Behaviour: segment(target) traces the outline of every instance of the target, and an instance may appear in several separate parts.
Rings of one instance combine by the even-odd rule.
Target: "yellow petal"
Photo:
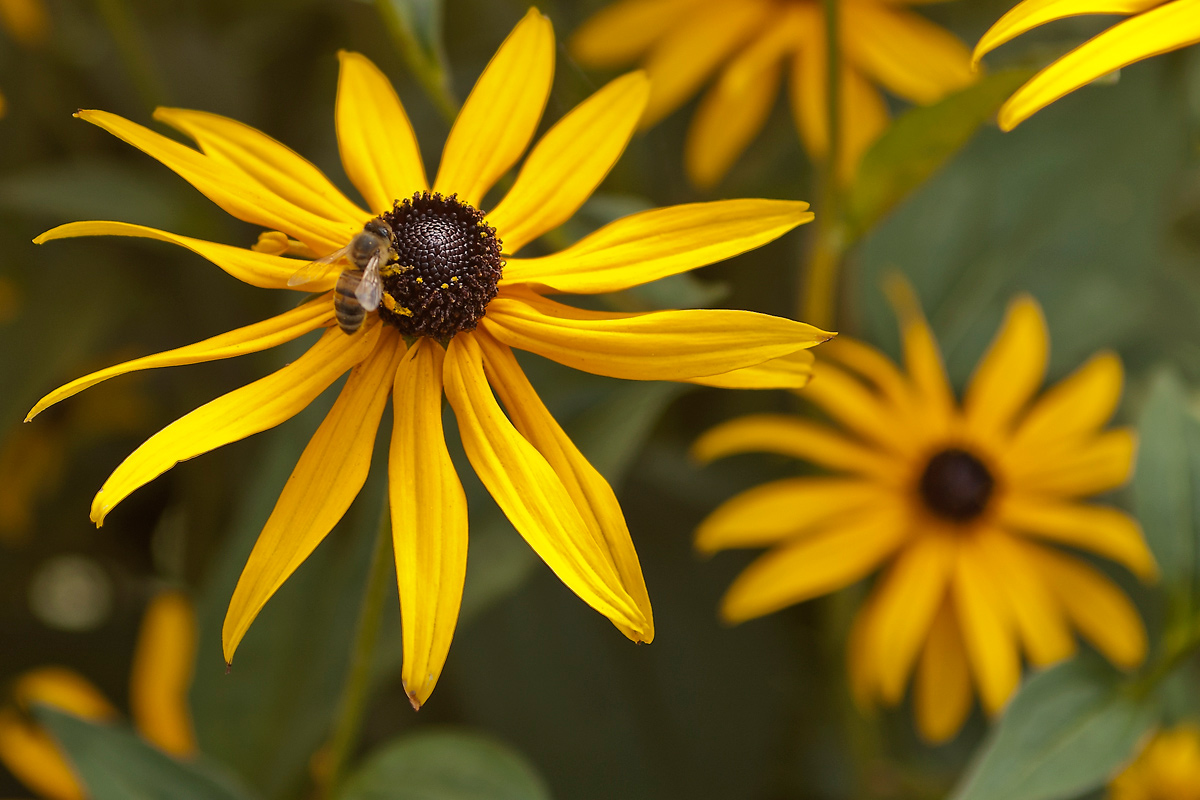
[[[910,412],[916,405],[905,377],[891,360],[872,346],[843,335],[821,347],[822,356],[851,370],[872,384],[894,409],[893,413]]]
[[[308,443],[257,540],[238,581],[224,620],[222,638],[225,660],[230,663],[243,636],[266,602],[336,525],[360,491],[368,473],[377,429],[392,385],[393,375],[405,348],[397,332],[376,328],[347,337],[335,328],[298,360],[271,376],[228,396],[244,393],[233,402],[226,402],[233,420],[221,426],[197,426],[205,437],[213,427],[228,442],[230,433],[241,439],[246,421],[263,430],[297,413],[340,375],[357,364],[328,414]],[[260,420],[265,410],[272,416]]]
[[[520,157],[535,133],[548,97],[554,70],[554,34],[550,20],[532,7],[502,44],[481,75],[458,116],[446,142],[434,189],[445,195],[457,193],[460,200],[478,207],[489,189]]]
[[[1094,433],[1108,421],[1115,411],[1121,395],[1123,380],[1123,370],[1119,358],[1111,352],[1102,352],[1093,357],[1073,373],[1046,391],[1034,404],[1018,425],[1009,446],[1015,457],[1035,458],[1049,449],[1055,449]]]
[[[0,761],[13,776],[39,796],[48,800],[86,800],[85,792],[75,775],[72,767],[58,749],[56,741],[45,732],[28,721],[13,709],[0,709]]]
[[[467,500],[446,447],[442,421],[443,349],[430,339],[419,339],[396,369],[393,397],[394,425],[389,455],[389,491],[395,560],[401,613],[404,660],[402,670],[403,685],[412,705],[418,709],[429,698],[444,666],[458,618],[466,572],[468,533]]]
[[[16,40],[25,46],[36,46],[44,43],[50,31],[50,19],[45,0],[3,0],[0,4],[0,25]]]
[[[445,392],[458,421],[465,452],[483,484],[518,531],[558,577],[583,600],[615,623],[634,629],[645,629],[649,624],[624,586],[605,549],[599,547],[561,480],[544,457],[510,423],[498,405],[485,378],[479,345],[471,334],[461,334],[450,340],[445,368]]]
[[[581,64],[591,67],[616,67],[633,62],[680,21],[683,15],[705,0],[619,0],[604,7],[580,26],[571,37],[569,48],[571,55]]]
[[[983,56],[1005,43],[1032,29],[1053,21],[1075,16],[1100,14],[1123,15],[1135,14],[1161,4],[1164,0],[1026,0],[1014,7],[992,25],[975,46],[972,56],[972,66],[976,65]]]
[[[1200,42],[1200,0],[1175,0],[1140,14],[1105,31],[1046,67],[1023,86],[1001,107],[998,117],[999,126],[1006,132],[1054,101],[1094,80],[1138,61]]]
[[[492,301],[483,322],[486,330],[507,345],[532,352],[583,371],[633,380],[676,380],[717,375],[768,361],[818,344],[834,335],[800,322],[744,311],[702,309],[640,313],[615,313],[584,311],[531,295],[523,300],[501,296]]]
[[[814,403],[831,417],[856,434],[870,440],[895,453],[908,453],[914,450],[916,443],[909,430],[902,424],[898,424],[897,416],[885,400],[865,386],[856,378],[832,364],[823,361],[814,371],[814,378],[806,387],[801,397]]]
[[[508,412],[514,426],[543,456],[562,482],[591,533],[595,547],[601,549],[620,577],[623,589],[633,598],[646,622],[643,627],[636,629],[618,625],[625,635],[637,642],[651,642],[654,635],[652,611],[639,560],[617,498],[608,483],[580,452],[543,404],[509,348],[481,332],[474,335],[483,352],[486,375]]]
[[[225,333],[194,344],[137,359],[92,373],[65,385],[43,397],[29,413],[25,421],[29,421],[47,408],[88,388],[116,376],[147,369],[212,361],[260,351],[283,344],[333,321],[333,307],[329,297],[321,297],[294,309],[261,322]]]
[[[307,261],[186,237],[143,226],[126,223],[103,221],[86,221],[63,224],[45,232],[33,240],[36,245],[59,239],[87,236],[112,235],[153,239],[180,245],[203,257],[234,277],[251,285],[263,288],[289,288],[288,281]],[[305,285],[304,291],[322,291],[332,288],[337,278],[335,274],[327,278],[317,280]]]
[[[827,427],[788,415],[759,414],[746,416],[723,423],[709,430],[696,440],[691,449],[692,457],[704,463],[734,454],[749,452],[770,452],[807,460],[838,470],[845,470],[869,476],[885,484],[898,484],[906,477],[898,470],[894,459],[842,436]]]
[[[741,199],[671,206],[637,213],[610,223],[565,250],[540,258],[507,260],[501,285],[527,283],[555,292],[590,294],[618,291],[723,260],[758,247],[813,219],[806,202]]]
[[[13,698],[19,708],[28,712],[33,704],[46,705],[92,721],[106,721],[115,719],[119,713],[91,682],[75,671],[61,667],[42,667],[24,673],[15,680],[11,689]]]
[[[1015,418],[1037,391],[1044,378],[1049,349],[1048,331],[1040,307],[1030,296],[1021,296],[1010,305],[1002,328],[970,380],[964,398],[964,414],[968,427],[979,436],[992,439],[1005,438]]]
[[[316,216],[351,227],[362,224],[369,215],[345,197],[339,189],[313,164],[280,142],[241,122],[203,111],[160,107],[154,111],[154,118],[190,136],[208,156],[236,167],[277,196]]]
[[[1041,571],[1045,580],[1076,627],[1107,658],[1122,669],[1132,669],[1144,661],[1147,645],[1146,633],[1137,610],[1120,589],[1109,579],[1077,558],[1057,553],[1050,549],[1028,543],[1024,548],[1029,557]]]
[[[346,173],[375,214],[390,210],[394,201],[428,189],[428,185],[418,143],[405,109],[388,79],[369,59],[358,53],[343,50],[339,52],[340,67],[335,116],[340,155]]]
[[[164,591],[155,596],[148,605],[141,624],[131,673],[130,710],[138,730],[145,739],[171,755],[186,756],[195,752],[196,744],[189,699],[197,641],[196,623],[193,609],[187,597],[178,591]]]
[[[968,539],[959,550],[953,581],[952,593],[956,615],[960,624],[966,653],[987,714],[998,714],[1017,686],[1020,675],[1020,662],[1013,623],[1003,596],[984,554]]]
[[[1016,457],[1011,453],[1002,454],[1004,464],[1002,472],[1007,475],[1016,490],[1038,495],[1087,496],[1110,490],[1125,484],[1132,472],[1136,447],[1135,433],[1130,429],[1113,429],[1068,447],[1043,452],[1037,460]]]
[[[860,509],[887,502],[887,497],[878,485],[857,479],[831,478],[790,478],[762,484],[739,494],[719,506],[702,521],[695,533],[695,547],[705,553],[712,553],[722,549],[770,546],[792,536],[805,533],[816,527],[828,524]]]
[[[1154,580],[1158,574],[1158,569],[1137,520],[1119,509],[1103,506],[1074,503],[1022,494],[1007,494],[1000,500],[999,517],[1003,525],[1040,538],[1090,551],[1121,563],[1144,581]]]
[[[868,511],[855,518],[840,521],[826,528],[774,549],[758,559],[739,575],[722,599],[720,613],[725,622],[736,623],[764,615],[794,604],[844,587],[861,579],[872,571],[900,545],[906,532],[899,513],[892,509]]]
[[[685,382],[719,388],[742,389],[799,389],[809,384],[813,371],[814,357],[810,351],[803,350],[767,361],[757,365],[736,370],[718,375],[689,378]]]
[[[275,426],[297,414],[339,377],[369,354],[378,338],[379,330],[377,326],[349,338],[338,329],[331,329],[299,359],[271,375],[227,394],[199,408],[171,424],[145,442],[119,465],[92,501],[91,520],[99,527],[108,513],[129,494],[180,462]]]
[[[514,254],[526,244],[570,219],[601,183],[619,158],[632,136],[649,94],[649,85],[644,72],[634,72],[616,79],[595,93],[565,116],[544,135],[526,159],[512,187],[498,205],[487,214],[488,222],[496,228],[506,254]]]
[[[114,114],[96,110],[80,110],[76,116],[102,128],[153,157],[178,174],[220,207],[239,219],[267,229],[281,231],[303,242],[320,254],[328,253],[345,245],[361,224],[353,225],[346,222],[334,222],[311,213],[278,196],[230,163],[213,158]]]
[[[906,368],[912,383],[914,400],[923,413],[928,429],[944,434],[947,424],[957,416],[955,400],[944,367],[940,350],[911,286],[904,278],[894,274],[885,281],[885,290],[900,322]]]
[[[970,710],[972,697],[969,669],[959,626],[949,602],[944,602],[935,618],[919,660],[914,689],[914,707],[918,730],[923,739],[931,743],[940,743],[948,740],[960,730]]]

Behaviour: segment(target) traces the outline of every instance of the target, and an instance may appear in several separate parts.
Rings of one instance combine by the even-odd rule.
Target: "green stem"
[[[1174,636],[1169,635],[1164,638],[1164,652],[1150,670],[1134,682],[1131,688],[1132,694],[1138,698],[1143,698],[1151,693],[1185,661],[1194,655],[1200,645],[1200,620],[1196,620],[1188,629]]]
[[[353,651],[341,703],[341,707],[330,746],[326,788],[326,797],[334,797],[342,782],[347,763],[357,744],[364,716],[382,615],[389,588],[391,540],[390,516],[386,503],[380,522],[357,626]]]
[[[450,86],[448,73],[442,60],[435,55],[431,57],[421,45],[413,28],[412,21],[402,13],[394,0],[376,0],[376,7],[408,68],[421,85],[444,119],[450,124],[454,121],[461,105]]]
[[[141,99],[152,109],[164,104],[167,94],[148,48],[126,0],[96,0],[97,7],[113,39],[120,57]]]

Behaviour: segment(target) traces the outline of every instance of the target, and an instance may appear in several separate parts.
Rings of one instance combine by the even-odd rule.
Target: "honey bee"
[[[390,243],[392,232],[387,222],[374,218],[342,248],[302,266],[288,280],[288,286],[301,286],[324,277],[327,267],[344,258],[349,263],[340,273],[334,289],[334,306],[336,318],[342,331],[350,336],[360,328],[366,315],[378,308],[383,294],[379,269],[391,256],[392,248]]]

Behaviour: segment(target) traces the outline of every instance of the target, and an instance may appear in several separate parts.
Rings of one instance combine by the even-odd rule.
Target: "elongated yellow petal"
[[[550,20],[532,7],[502,44],[481,75],[458,116],[446,142],[433,189],[446,195],[457,193],[461,200],[478,207],[489,189],[520,157],[534,135],[546,103],[554,74],[554,34]]]
[[[1126,483],[1133,468],[1137,440],[1132,429],[1122,428],[1107,431],[1071,446],[1043,452],[1037,461],[1021,459],[1010,453],[1003,453],[1004,472],[1018,489],[1037,495],[1056,495],[1072,497],[1083,497],[1114,489]]]
[[[823,361],[816,368],[814,378],[800,396],[812,402],[855,434],[872,441],[893,452],[905,454],[914,451],[915,442],[909,430],[897,421],[897,417],[885,399],[873,392],[855,377],[830,363]]]
[[[1046,67],[1023,86],[1001,107],[998,117],[1000,128],[1008,132],[1033,114],[1067,94],[1101,77],[1138,61],[1200,42],[1200,0],[1175,0],[1140,14],[1105,31]]]
[[[901,324],[905,361],[917,407],[922,409],[927,428],[936,433],[944,435],[957,416],[955,400],[944,367],[940,350],[911,286],[903,277],[894,274],[885,281],[885,290]]]
[[[705,0],[619,0],[604,7],[580,26],[571,37],[569,44],[570,53],[581,64],[592,67],[617,67],[633,62],[680,21],[682,15],[702,4]]]
[[[964,414],[968,428],[978,436],[990,439],[1006,438],[1014,419],[1036,393],[1044,378],[1049,350],[1048,332],[1040,307],[1031,297],[1022,296],[1011,304],[1001,330],[973,374],[964,397]]]
[[[208,260],[232,276],[248,284],[263,288],[290,288],[287,280],[308,262],[304,260],[284,257],[178,235],[139,225],[106,221],[85,221],[64,224],[45,232],[32,241],[37,244],[60,239],[87,236],[112,235],[137,237],[169,242],[186,248]],[[333,287],[336,278],[335,274],[327,278],[314,281],[304,286],[304,291],[323,291]]]
[[[242,396],[225,402],[233,421],[199,429],[208,437],[210,427],[225,441],[243,437],[248,423],[261,431],[298,412],[347,369],[354,367],[336,402],[308,443],[251,552],[230,601],[222,631],[225,662],[231,662],[238,645],[262,607],[340,520],[366,481],[378,426],[389,395],[396,366],[405,349],[396,331],[376,328],[347,337],[335,328],[300,359],[271,376],[225,397],[230,398],[241,392]]]
[[[299,359],[271,375],[227,394],[199,408],[171,424],[145,442],[119,465],[92,501],[91,520],[99,527],[108,513],[129,494],[180,462],[275,426],[297,414],[339,377],[369,354],[378,339],[380,329],[376,326],[349,338],[337,328],[329,331]]]
[[[61,667],[52,666],[39,668],[23,673],[14,681],[11,689],[13,698],[19,708],[28,712],[35,703],[49,706],[75,715],[88,720],[103,721],[115,719],[118,715],[117,710],[101,692],[89,680],[73,670]]]
[[[361,224],[355,225],[327,220],[301,208],[275,194],[229,162],[218,160],[109,112],[94,110],[81,110],[75,115],[104,129],[156,159],[183,178],[220,207],[239,219],[268,229],[281,231],[303,242],[319,254],[328,253],[345,245]]]
[[[582,371],[634,380],[679,380],[720,374],[762,363],[818,344],[834,335],[802,323],[752,312],[703,309],[626,314],[585,311],[533,296],[523,299],[501,296],[492,301],[483,322],[486,330],[507,345],[533,352]]]
[[[390,81],[369,59],[358,53],[343,50],[339,52],[340,67],[335,116],[340,155],[345,172],[375,214],[391,209],[393,201],[411,196],[414,192],[427,190],[428,184],[417,140],[406,112]]]
[[[277,196],[313,215],[350,227],[361,226],[370,215],[355,205],[313,164],[286,146],[256,129],[233,119],[202,111],[160,107],[153,112],[156,119],[181,131],[197,142],[203,152],[215,159],[228,163],[239,169]]]
[[[910,412],[916,405],[908,381],[893,362],[882,353],[869,345],[845,336],[840,336],[822,347],[822,356],[853,371],[871,383],[892,407],[893,413]]]
[[[395,372],[393,399],[395,414],[389,458],[389,488],[394,550],[400,602],[404,656],[402,672],[403,685],[413,707],[419,709],[428,699],[442,672],[459,615],[467,563],[468,525],[466,497],[446,447],[442,423],[443,349],[430,339],[421,339],[410,349]]]
[[[171,755],[185,756],[195,752],[196,744],[188,696],[192,679],[197,640],[195,615],[191,604],[185,595],[177,591],[164,591],[155,596],[148,605],[141,624],[130,679],[130,710],[138,730],[145,739]]]
[[[684,379],[686,382],[719,388],[742,389],[800,389],[808,384],[812,376],[815,358],[809,350],[802,350],[760,364],[712,376],[707,376]]]
[[[943,603],[934,621],[919,660],[914,690],[914,709],[919,733],[927,742],[940,743],[952,738],[961,728],[971,707],[972,696],[969,669],[959,627],[949,601]]]
[[[813,219],[806,202],[741,199],[671,206],[642,212],[611,222],[565,250],[537,259],[508,259],[501,285],[527,283],[555,292],[590,294],[617,291],[723,260],[758,247]]]
[[[513,525],[559,578],[583,600],[615,623],[634,629],[646,629],[649,624],[625,588],[606,551],[598,546],[562,481],[545,458],[512,425],[504,415],[485,378],[479,345],[471,334],[461,334],[450,340],[445,367],[445,391],[457,418],[465,452],[480,479]]]
[[[42,798],[49,800],[86,800],[85,792],[75,775],[72,767],[58,749],[56,741],[48,734],[28,721],[12,708],[0,709],[0,761],[14,777]]]
[[[619,158],[632,136],[649,94],[649,84],[644,72],[634,72],[616,79],[595,93],[565,116],[546,133],[530,153],[511,188],[500,203],[486,217],[496,228],[506,254],[514,254],[526,244],[570,219],[600,184]]]
[[[872,477],[884,483],[899,484],[906,476],[899,474],[893,458],[844,437],[827,427],[787,415],[758,414],[741,417],[715,426],[696,440],[691,449],[692,457],[704,463],[734,454],[749,452],[770,452],[807,460],[835,469],[854,472]]]
[[[854,583],[871,572],[901,544],[906,532],[900,516],[894,509],[868,511],[856,518],[844,520],[769,552],[752,563],[732,584],[722,600],[720,614],[725,621],[735,623],[758,617]]]
[[[956,615],[960,624],[966,652],[985,710],[990,714],[996,714],[1005,704],[1018,684],[1020,673],[1020,662],[1011,616],[985,556],[972,541],[965,540],[959,550],[953,578],[952,593]]]
[[[147,369],[212,361],[260,351],[290,341],[333,321],[333,307],[329,297],[321,297],[292,310],[255,324],[221,334],[201,342],[116,365],[90,374],[58,388],[41,399],[29,413],[25,421],[29,421],[47,408],[88,388],[116,376]]]
[[[1026,0],[1014,7],[989,28],[976,45],[972,54],[972,65],[976,66],[983,56],[1005,43],[1030,30],[1053,21],[1081,15],[1125,15],[1136,14],[1161,4],[1164,0]]]
[[[790,478],[762,484],[739,494],[719,506],[704,519],[695,532],[695,547],[703,553],[712,553],[722,549],[771,546],[791,536],[800,535],[866,508],[888,502],[890,498],[878,484],[855,479],[835,478]]]
[[[508,412],[514,426],[543,456],[562,482],[593,538],[595,547],[601,550],[620,578],[622,587],[635,602],[645,621],[643,626],[637,629],[617,624],[627,637],[638,642],[651,642],[654,636],[652,611],[639,560],[617,498],[608,483],[580,452],[543,404],[509,348],[481,332],[474,335],[482,350],[486,375]]]
[[[1015,458],[1035,458],[1049,449],[1056,449],[1094,433],[1109,420],[1115,411],[1121,395],[1123,380],[1123,370],[1119,358],[1111,352],[1103,352],[1094,356],[1069,376],[1053,386],[1036,401],[1018,425],[1009,446]]]
[[[1144,660],[1147,646],[1146,632],[1136,609],[1126,596],[1111,580],[1079,559],[1054,552],[1048,548],[1026,543],[1023,550],[1042,573],[1047,586],[1052,590],[1075,626],[1111,662],[1124,669],[1134,669]]]

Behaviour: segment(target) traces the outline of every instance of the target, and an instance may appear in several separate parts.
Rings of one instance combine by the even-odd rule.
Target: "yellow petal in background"
[[[12,695],[19,708],[27,711],[35,703],[49,706],[75,715],[88,720],[105,721],[115,719],[118,715],[116,710],[91,682],[75,671],[61,667],[43,667],[21,674],[12,685]]]
[[[915,400],[930,428],[943,433],[957,413],[954,396],[946,374],[940,350],[911,285],[896,273],[886,278],[884,288],[900,322],[905,363],[912,386]]]
[[[1032,536],[1090,551],[1121,563],[1144,581],[1153,581],[1158,575],[1157,565],[1146,543],[1138,521],[1125,512],[1115,508],[1025,495],[1008,494],[1000,500],[999,511],[1001,524]]]
[[[261,608],[339,521],[361,489],[367,477],[377,429],[390,392],[396,365],[404,351],[402,339],[393,330],[376,328],[348,338],[335,328],[296,362],[267,378],[238,391],[244,395],[224,404],[237,413],[219,434],[243,436],[247,422],[263,430],[298,412],[335,379],[358,362],[324,421],[310,440],[282,492],[247,561],[231,599],[222,632],[225,661],[231,662],[238,645]]]
[[[897,424],[896,416],[885,400],[853,376],[830,363],[824,361],[816,368],[814,378],[799,396],[815,404],[831,417],[856,434],[896,453],[909,453],[920,446],[906,426]]]
[[[1006,435],[1014,419],[1036,393],[1044,378],[1049,351],[1048,331],[1041,309],[1031,297],[1022,296],[1011,304],[1001,329],[971,378],[964,397],[964,414],[968,427],[980,437],[996,438]]]
[[[418,143],[405,109],[390,82],[374,63],[360,53],[339,50],[340,67],[335,116],[340,155],[346,174],[362,195],[373,213],[381,213],[391,208],[394,201],[428,189],[428,185]]]
[[[29,722],[13,708],[0,709],[0,761],[14,777],[42,798],[49,800],[86,800],[85,792],[75,775],[72,767],[58,748],[56,741],[43,730]]]
[[[569,49],[573,57],[582,64],[592,67],[617,67],[633,62],[680,21],[681,16],[702,4],[705,0],[619,0],[604,7],[577,29],[570,40]]]
[[[192,606],[186,596],[176,591],[164,591],[155,596],[148,605],[141,624],[130,679],[130,710],[138,730],[144,738],[169,754],[186,757],[196,751],[196,745],[188,696],[192,679],[197,640],[196,621]]]
[[[812,353],[806,349],[791,354],[766,361],[760,364],[716,375],[683,379],[687,382],[718,388],[743,389],[799,389],[809,384],[812,376],[815,359]]]
[[[976,45],[972,55],[972,65],[977,64],[983,56],[1005,43],[1026,32],[1049,22],[1081,15],[1125,15],[1136,14],[1163,3],[1164,0],[1025,0],[1014,7],[989,28]]]
[[[913,702],[918,729],[924,739],[932,743],[940,743],[948,740],[959,731],[970,710],[972,697],[969,669],[959,626],[949,602],[945,602],[934,620],[918,663]]]
[[[1009,447],[1013,454],[1025,458],[1035,458],[1050,449],[1055,449],[1094,433],[1108,421],[1115,411],[1121,395],[1123,380],[1123,370],[1119,358],[1111,352],[1103,352],[1096,355],[1070,375],[1052,387],[1037,399],[1016,428]]]
[[[561,293],[591,294],[617,291],[721,261],[756,248],[813,219],[807,202],[743,199],[679,205],[645,211],[611,222],[567,249],[542,258],[508,260],[501,285],[527,283]]]
[[[399,592],[404,660],[401,675],[405,691],[415,710],[427,701],[441,674],[449,650],[459,614],[467,564],[468,522],[466,497],[446,447],[442,423],[443,349],[430,339],[421,339],[409,350],[395,372],[393,399],[395,414],[389,457],[389,492],[394,553]]]
[[[953,578],[952,591],[955,612],[960,625],[966,652],[985,710],[993,716],[1005,705],[1018,683],[1020,675],[1020,662],[1012,619],[985,555],[972,543],[967,540],[959,550]]]
[[[1004,474],[1009,475],[1015,488],[1035,495],[1057,495],[1071,497],[1084,497],[1113,489],[1125,484],[1132,472],[1137,439],[1132,429],[1113,429],[1081,442],[1074,446],[1042,453],[1039,459],[1019,458],[1010,453],[1003,453]]]
[[[481,75],[458,116],[446,142],[434,189],[446,196],[456,192],[461,200],[478,208],[487,192],[518,160],[534,135],[546,103],[554,73],[554,35],[551,21],[535,9],[530,9],[501,45]]]

